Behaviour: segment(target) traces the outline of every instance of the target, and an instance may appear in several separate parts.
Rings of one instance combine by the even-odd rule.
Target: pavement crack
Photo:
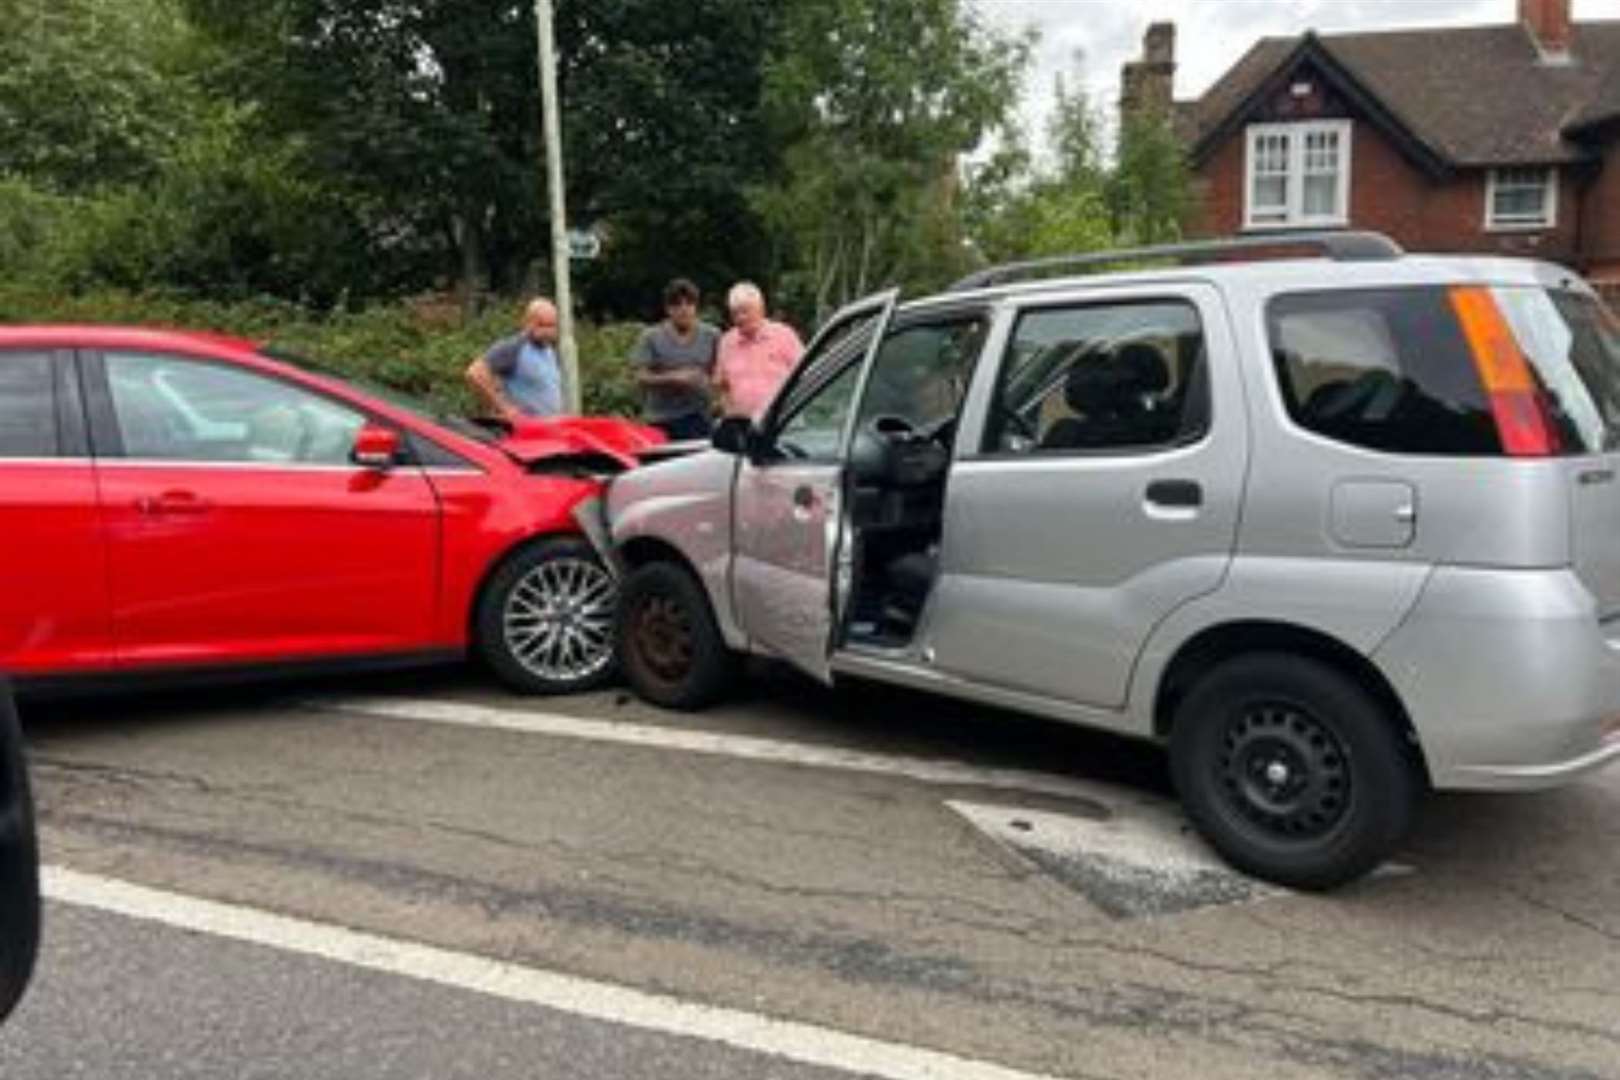
[[[474,839],[514,850],[542,851],[542,845],[522,841],[493,832],[439,821],[363,811],[302,796],[292,797],[272,793],[282,790],[281,786],[272,784],[226,785],[197,776],[170,771],[148,770],[99,763],[36,757],[31,761],[41,775],[53,773],[68,777],[89,777],[116,785],[145,790],[161,785],[211,796],[229,796],[239,805],[253,804],[302,813],[327,814],[346,822],[413,832],[427,830],[465,839]],[[552,842],[544,846],[574,852],[572,847]]]
[[[37,754],[30,758],[30,766],[37,772],[43,775],[54,773],[69,777],[90,777],[122,786],[143,789],[157,785],[178,786],[202,794],[218,794],[221,789],[210,781],[198,776],[170,771],[141,769],[129,766],[63,759]]]
[[[698,876],[708,881],[720,881],[773,896],[786,898],[866,902],[919,907],[945,922],[964,922],[942,912],[942,906],[975,911],[998,921],[974,921],[962,923],[977,929],[1006,933],[1031,934],[1043,927],[1043,921],[1000,906],[955,896],[898,890],[837,888],[781,883],[741,872],[689,853],[614,851],[612,861]]]
[[[1151,959],[1187,971],[1203,975],[1218,975],[1247,979],[1269,979],[1292,966],[1286,961],[1262,965],[1233,965],[1198,961],[1144,945],[1122,943],[1083,937],[1064,936],[1057,939],[1054,944],[1095,950],[1115,955]]]
[[[637,937],[668,940],[767,959],[794,967],[817,969],[859,982],[965,994],[987,978],[972,962],[954,955],[905,948],[883,940],[836,931],[809,931],[798,925],[746,921],[740,916],[697,911],[656,900],[628,897],[576,884],[550,882],[522,888],[320,847],[231,838],[179,828],[118,820],[80,812],[55,811],[42,816],[42,821],[56,827],[81,830],[117,843],[151,845],[186,854],[215,859],[254,860],[280,868],[295,868],[353,882],[382,892],[478,908],[490,919],[509,918],[546,921]]]
[[[1504,1023],[1519,1024],[1543,1030],[1565,1032],[1620,1045],[1620,1032],[1579,1023],[1532,1016],[1502,1008],[1470,1009],[1438,1002],[1415,994],[1387,993],[1357,994],[1315,985],[1291,982],[1285,985],[1292,992],[1316,995],[1352,1004],[1411,1010],[1429,1013],[1470,1024],[1491,1027]]]
[[[1535,909],[1555,916],[1575,926],[1598,935],[1613,943],[1620,944],[1620,934],[1579,915],[1550,902],[1543,900],[1524,890],[1510,885],[1501,886],[1508,894]]]

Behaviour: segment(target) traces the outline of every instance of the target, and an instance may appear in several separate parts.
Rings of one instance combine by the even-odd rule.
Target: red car
[[[573,511],[600,491],[603,476],[628,468],[664,439],[659,432],[623,420],[575,418],[492,427],[435,413],[431,407],[269,354],[251,342],[206,334],[113,327],[0,327],[0,665],[26,688],[80,677],[202,673],[305,662],[413,663],[476,653],[508,684],[531,693],[575,691],[597,685],[611,674],[614,580],[586,540]]]

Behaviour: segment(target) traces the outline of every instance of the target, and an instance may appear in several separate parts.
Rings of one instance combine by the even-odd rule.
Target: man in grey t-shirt
[[[683,278],[671,281],[664,291],[665,320],[645,330],[630,356],[644,399],[644,415],[648,422],[662,429],[673,440],[708,438],[711,427],[710,384],[720,331],[697,318],[699,292],[695,284]]]

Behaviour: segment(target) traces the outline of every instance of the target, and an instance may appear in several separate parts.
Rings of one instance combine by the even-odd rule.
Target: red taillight
[[[1505,452],[1510,456],[1541,457],[1555,455],[1561,448],[1560,438],[1547,413],[1545,397],[1538,391],[1492,392],[1491,397],[1493,411]]]
[[[1505,454],[1518,457],[1543,457],[1555,455],[1562,449],[1561,439],[1549,416],[1546,397],[1537,387],[1526,358],[1490,291],[1481,287],[1460,287],[1450,290],[1450,300],[1470,349],[1479,376],[1487,393]]]

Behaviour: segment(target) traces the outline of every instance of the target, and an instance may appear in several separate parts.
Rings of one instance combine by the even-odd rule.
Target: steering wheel
[[[953,447],[960,414],[953,414],[947,416],[928,429],[923,432],[926,438],[940,445],[948,451]]]
[[[891,442],[902,442],[908,440],[916,435],[916,428],[907,418],[894,414],[880,414],[872,419],[868,426],[872,432]]]

